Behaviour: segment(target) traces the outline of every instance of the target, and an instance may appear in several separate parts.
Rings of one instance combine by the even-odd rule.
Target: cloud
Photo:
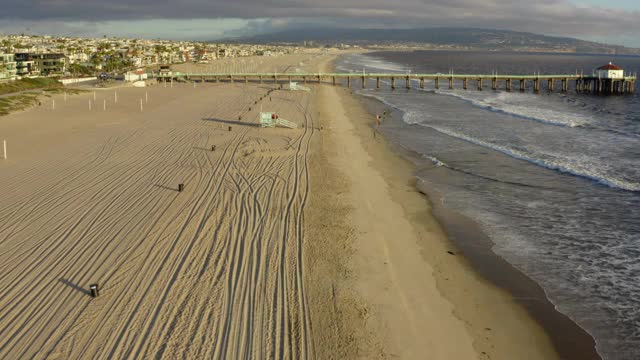
[[[589,5],[578,6],[567,0],[351,0],[181,0],[177,3],[167,1],[147,0],[4,0],[0,17],[0,30],[6,31],[9,25],[24,29],[23,23],[42,30],[43,24],[50,24],[53,30],[70,32],[95,31],[109,23],[130,23],[134,20],[159,20],[183,22],[211,22],[222,19],[235,19],[245,24],[244,28],[232,28],[227,32],[248,34],[295,26],[322,25],[346,27],[402,27],[455,26],[493,28],[586,38],[604,38],[612,39],[629,37],[640,32],[640,11],[596,7]]]

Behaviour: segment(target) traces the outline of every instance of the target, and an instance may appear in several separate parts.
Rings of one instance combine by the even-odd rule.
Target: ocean
[[[377,91],[373,82],[361,91],[358,80],[354,86],[358,94],[379,100],[402,114],[401,120],[384,123],[380,129],[391,143],[411,154],[417,166],[418,186],[440,195],[443,206],[473,220],[493,242],[492,251],[540,285],[557,310],[566,315],[595,338],[597,351],[606,360],[640,359],[640,95],[605,96],[570,93],[542,93],[493,91],[487,83],[484,91],[477,91],[473,80],[466,91],[456,82],[456,90],[448,90],[448,81],[441,81],[440,90],[435,90],[433,82],[427,82],[425,90],[420,90],[416,81],[408,92],[401,78],[393,92],[388,81]],[[335,64],[339,71],[366,72],[490,74],[557,74],[590,73],[594,68],[612,62],[630,72],[640,72],[640,57],[607,55],[438,51],[382,52],[344,56]]]

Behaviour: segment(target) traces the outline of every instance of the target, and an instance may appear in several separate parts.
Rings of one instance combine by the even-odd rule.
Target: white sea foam
[[[356,94],[364,96],[373,98],[383,103],[388,106],[397,110],[403,111],[405,110],[387,100],[383,97],[367,92],[367,90],[363,90],[365,91],[357,91]]]
[[[424,154],[426,155],[423,155],[423,158],[430,160],[435,165],[441,167],[439,166],[443,166],[446,167],[447,165],[443,162],[437,158],[429,155]]]
[[[382,60],[377,59],[370,56],[362,55],[357,55],[357,61],[353,62],[348,62],[358,67],[365,67],[384,71],[399,72],[403,73],[407,71],[407,68],[393,63]]]
[[[531,170],[532,179],[539,179],[546,190],[529,192],[525,189],[502,188],[498,191],[483,192],[471,178],[462,185],[450,178],[456,175],[432,173],[420,180],[430,183],[446,201],[446,206],[462,213],[478,222],[495,243],[494,251],[540,284],[558,310],[573,319],[595,337],[598,352],[605,358],[618,360],[640,359],[640,312],[637,276],[640,266],[636,259],[640,256],[640,240],[638,228],[638,193],[631,192],[640,190],[640,173],[637,166],[638,138],[633,115],[623,114],[615,109],[624,108],[588,97],[557,94],[551,96],[487,91],[438,91],[486,109],[478,120],[465,118],[474,111],[453,101],[437,97],[425,97],[424,101],[415,95],[382,91],[375,96],[365,93],[405,112],[404,131],[415,131],[416,124],[440,133],[446,138],[425,132],[427,139],[436,139],[437,143],[424,144],[414,142],[414,136],[406,143],[407,149],[435,155],[422,155],[438,166],[441,157],[452,163],[439,165],[476,176],[475,171],[492,164],[459,162],[464,154],[449,155],[460,145],[454,138],[481,146],[536,165],[590,179],[614,188],[632,191],[613,191],[602,186],[566,187],[567,182],[548,173],[540,174]],[[505,174],[520,180],[532,168],[506,160]],[[403,143],[402,129],[393,137]],[[488,111],[506,114],[510,116],[489,116]],[[432,85],[424,91],[434,92]],[[631,102],[629,107],[633,110],[636,103]]]
[[[532,96],[503,92],[499,92],[496,96],[475,97],[472,95],[460,93],[459,91],[437,90],[436,93],[455,97],[468,102],[475,106],[483,108],[491,111],[504,113],[526,119],[554,125],[573,127],[581,127],[595,121],[595,119],[586,115],[564,111],[560,111],[541,107],[540,104],[531,103],[525,104],[514,104],[515,101],[522,100],[530,100],[521,98],[524,96]]]
[[[494,150],[515,158],[527,161],[546,168],[587,178],[608,186],[629,191],[640,191],[640,183],[617,178],[608,174],[599,167],[598,164],[593,164],[589,158],[577,156],[570,159],[564,158],[556,154],[545,154],[542,149],[537,149],[537,152],[520,150],[512,147],[476,138],[454,130],[431,124],[426,123],[421,119],[421,115],[413,112],[405,112],[403,119],[407,124],[417,124],[421,126],[427,127],[449,136],[453,137],[487,148]]]

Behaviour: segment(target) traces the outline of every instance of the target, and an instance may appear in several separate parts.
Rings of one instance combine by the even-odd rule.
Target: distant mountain
[[[295,43],[312,42],[316,45],[325,45],[346,44],[368,46],[420,46],[438,48],[460,48],[485,50],[544,51],[556,51],[586,53],[597,53],[640,54],[640,49],[631,48],[615,45],[610,45],[565,37],[555,37],[523,32],[500,30],[461,28],[386,29],[329,29],[314,28],[310,29],[295,29],[279,32],[233,39],[230,41],[254,43]]]

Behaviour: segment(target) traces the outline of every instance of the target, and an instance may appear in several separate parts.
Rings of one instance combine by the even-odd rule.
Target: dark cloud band
[[[629,35],[640,33],[639,12],[617,9],[606,9],[591,7],[578,7],[565,0],[382,0],[181,0],[178,5],[168,1],[140,0],[4,0],[0,20],[16,22],[22,20],[61,22],[67,21],[84,22],[145,19],[200,19],[239,18],[246,19],[263,18],[282,19],[291,24],[302,24],[311,22],[317,25],[372,27],[401,27],[456,26],[506,29],[550,34],[586,37],[593,36]]]

